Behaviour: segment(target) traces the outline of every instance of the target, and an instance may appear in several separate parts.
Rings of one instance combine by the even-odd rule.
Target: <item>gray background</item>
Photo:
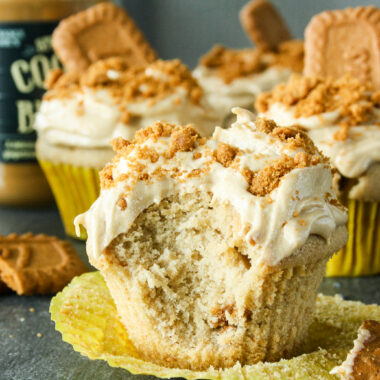
[[[179,58],[192,67],[196,64],[199,57],[207,51],[216,43],[221,43],[236,48],[252,46],[240,25],[238,15],[240,9],[248,0],[118,0],[136,21],[145,34],[149,41],[163,59]],[[290,27],[295,37],[302,38],[306,26],[312,16],[326,9],[335,9],[361,5],[375,5],[380,6],[380,0],[365,1],[367,0],[273,0]]]

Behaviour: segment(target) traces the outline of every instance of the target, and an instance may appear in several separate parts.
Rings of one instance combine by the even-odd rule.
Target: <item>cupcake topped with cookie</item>
[[[87,252],[91,262],[105,278],[122,320],[135,347],[145,360],[171,367],[199,370],[213,366],[217,368],[233,366],[238,360],[242,365],[266,360],[272,361],[292,355],[307,334],[318,286],[323,276],[327,259],[344,244],[347,238],[345,209],[337,201],[332,188],[332,173],[326,158],[318,151],[304,132],[295,129],[278,127],[275,123],[255,118],[253,114],[243,109],[234,109],[238,121],[229,129],[216,128],[212,138],[203,138],[192,126],[181,126],[160,122],[137,132],[134,140],[116,139],[113,144],[117,154],[111,163],[101,173],[101,193],[88,212],[76,218],[76,226],[84,225],[88,233]]]
[[[98,171],[112,158],[113,152],[110,143],[116,137],[132,138],[137,130],[158,120],[182,124],[192,123],[203,135],[210,135],[221,119],[207,104],[202,90],[186,66],[178,60],[166,61],[157,59],[155,53],[126,12],[110,3],[103,3],[61,21],[53,35],[53,46],[68,71],[58,69],[51,71],[46,82],[47,89],[36,117],[35,128],[38,132],[37,157],[48,178],[63,218],[66,231],[75,236],[72,223],[75,216],[87,209],[96,198],[99,188]]]
[[[376,21],[380,16],[380,10],[374,7],[361,7],[335,11],[326,11],[312,19],[305,33],[305,73],[303,77],[294,75],[286,84],[279,85],[272,91],[259,96],[256,106],[261,116],[270,119],[283,126],[297,125],[304,129],[322,152],[330,158],[332,166],[337,170],[336,187],[341,199],[350,209],[352,231],[345,256],[336,256],[336,268],[329,267],[328,274],[368,274],[380,272],[380,246],[376,242],[380,233],[380,214],[376,211],[380,200],[380,70],[380,24]],[[366,32],[368,38],[363,38]]]
[[[254,0],[247,4],[241,11],[241,22],[251,40],[255,43],[256,47],[238,50],[217,45],[201,58],[198,66],[193,73],[204,90],[210,104],[217,110],[227,117],[232,107],[239,106],[252,110],[254,100],[259,93],[270,90],[276,85],[287,80],[292,72],[303,72],[304,42],[292,39],[290,32],[282,18],[273,5],[265,0]]]

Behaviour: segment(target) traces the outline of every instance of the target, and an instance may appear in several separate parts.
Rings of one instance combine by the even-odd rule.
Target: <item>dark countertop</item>
[[[141,377],[145,380],[153,379],[153,377],[132,375],[125,370],[112,368],[102,361],[91,361],[73,350],[71,346],[61,340],[61,336],[54,328],[54,324],[50,319],[49,309],[50,297],[46,296],[18,296],[14,294],[0,296],[0,380],[38,380],[42,379],[57,380],[108,380],[128,379]],[[29,232],[55,235],[61,238],[65,238],[62,225],[56,209],[32,210],[24,210],[0,208],[0,234],[5,235],[13,232],[22,233]],[[358,300],[368,303],[380,303],[380,276],[356,278],[335,278],[325,279],[320,289],[325,294],[332,295],[337,293],[342,295],[345,299]],[[88,263],[83,242],[69,239],[83,260]]]

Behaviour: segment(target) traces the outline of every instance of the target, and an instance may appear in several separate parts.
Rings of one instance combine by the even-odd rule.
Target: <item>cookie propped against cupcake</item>
[[[203,138],[192,126],[179,126],[162,122],[138,131],[133,141],[118,139],[113,142],[117,155],[101,174],[101,194],[88,212],[76,218],[76,226],[84,225],[88,233],[87,252],[91,262],[103,275],[128,333],[140,355],[147,361],[171,367],[199,370],[210,367],[223,368],[232,366],[239,361],[242,365],[265,361],[273,361],[293,355],[306,335],[312,316],[318,286],[323,277],[326,260],[345,243],[347,238],[345,209],[338,203],[332,189],[332,173],[327,161],[303,132],[295,129],[277,127],[274,123],[255,119],[254,114],[242,109],[234,109],[238,121],[229,129],[216,128],[212,138]]]

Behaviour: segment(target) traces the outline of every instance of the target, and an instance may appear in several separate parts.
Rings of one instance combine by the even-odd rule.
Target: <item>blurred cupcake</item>
[[[259,93],[270,90],[278,84],[286,81],[293,72],[302,72],[303,66],[303,41],[292,40],[281,43],[276,51],[266,51],[259,49],[251,49],[233,50],[217,44],[211,51],[201,58],[198,66],[192,73],[202,87],[210,105],[226,118],[230,115],[232,107],[238,106],[253,110],[254,101]]]
[[[216,45],[211,51],[201,58],[198,66],[193,73],[202,87],[211,106],[224,116],[225,126],[230,125],[233,120],[231,112],[232,107],[242,107],[250,110],[254,110],[254,101],[261,92],[270,90],[278,84],[286,81],[293,72],[302,72],[303,68],[304,54],[303,42],[293,39],[284,19],[273,4],[265,0],[254,0],[247,3],[241,10],[239,16],[243,28],[256,47],[238,50]]]
[[[336,189],[342,202],[349,210],[349,242],[328,264],[327,275],[365,275],[380,273],[380,161],[380,91],[374,91],[371,85],[362,83],[349,76],[334,80],[309,77],[293,76],[286,84],[280,85],[271,92],[259,96],[256,106],[261,116],[270,119],[283,126],[298,125],[305,129],[319,149],[330,158],[332,166],[337,170],[335,181]]]
[[[74,236],[73,220],[76,215],[87,210],[98,195],[99,189],[98,172],[111,158],[113,154],[110,144],[111,140],[118,136],[128,139],[133,137],[136,131],[146,125],[158,120],[184,124],[193,123],[202,134],[210,135],[219,121],[215,114],[207,111],[202,98],[202,91],[185,66],[179,60],[167,61],[159,60],[145,67],[129,68],[124,58],[111,58],[94,63],[79,75],[75,71],[64,74],[59,70],[51,73],[48,91],[45,95],[35,121],[35,128],[38,133],[37,156],[51,186],[61,213],[67,233]]]
[[[345,211],[333,194],[331,169],[305,133],[291,128],[279,128],[273,123],[255,119],[254,114],[242,109],[234,109],[238,121],[229,129],[216,128],[212,138],[206,139],[190,126],[183,127],[161,122],[137,132],[133,142],[118,138],[113,142],[117,155],[101,174],[102,192],[88,212],[77,217],[76,226],[84,225],[88,233],[87,250],[90,261],[103,275],[131,340],[143,359],[169,367],[199,369],[229,367],[238,362],[242,365],[266,360],[273,361],[292,355],[307,333],[311,319],[318,287],[323,276],[327,259],[345,244],[347,236]]]

